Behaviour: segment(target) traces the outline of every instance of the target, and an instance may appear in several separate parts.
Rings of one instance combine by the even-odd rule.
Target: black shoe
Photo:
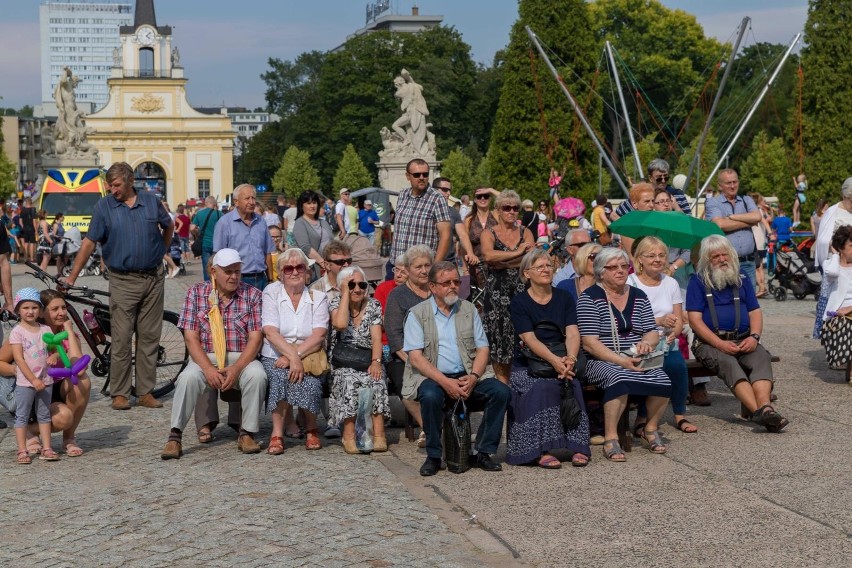
[[[477,467],[486,471],[490,471],[494,472],[498,471],[502,471],[502,467],[499,463],[494,462],[488,454],[480,453],[473,456],[473,465]]]
[[[436,474],[439,470],[441,466],[441,458],[435,458],[427,457],[420,469],[420,476],[432,476]]]

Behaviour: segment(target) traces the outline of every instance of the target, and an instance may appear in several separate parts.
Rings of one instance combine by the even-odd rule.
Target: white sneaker
[[[180,270],[179,267],[177,267],[171,272],[170,276],[171,278],[175,278],[179,273]]]

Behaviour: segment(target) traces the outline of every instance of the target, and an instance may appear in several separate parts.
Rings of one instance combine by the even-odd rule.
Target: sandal
[[[558,459],[553,456],[549,454],[543,454],[537,463],[538,466],[545,469],[559,469],[562,467],[561,463]]]
[[[610,461],[617,462],[626,462],[626,457],[619,443],[618,439],[614,439],[610,440],[606,440],[603,445],[604,456]]]
[[[666,454],[667,448],[663,443],[662,439],[658,431],[654,430],[655,431],[644,431],[640,437],[641,443],[654,454]]]
[[[322,446],[321,441],[318,434],[318,430],[316,428],[306,431],[306,439],[305,446],[307,450],[319,450]]]
[[[272,436],[268,445],[267,454],[272,455],[280,455],[285,452],[284,442],[283,438],[279,436]]]
[[[40,454],[39,460],[50,461],[58,461],[60,458],[58,454],[54,450],[50,448],[43,448]]]
[[[634,426],[632,431],[635,438],[641,438],[643,432],[645,428],[646,422],[640,422],[642,423],[637,422]]]
[[[31,458],[28,450],[24,449],[17,452],[16,457],[17,464],[22,465],[26,465],[31,464],[32,459]]]
[[[84,453],[83,449],[79,447],[76,443],[74,437],[63,441],[63,445],[65,449],[66,455],[70,457],[79,457]]]
[[[199,430],[197,434],[197,438],[199,443],[204,444],[210,443],[216,439],[209,429],[207,430]]]
[[[42,450],[42,446],[38,437],[32,437],[27,440],[26,444],[26,448],[30,456],[35,456],[40,454]]]
[[[571,462],[573,467],[584,467],[588,465],[590,457],[586,455],[581,453],[575,453],[572,457]]]
[[[687,433],[697,433],[698,431],[697,427],[684,417],[676,423],[676,428],[682,432]]]
[[[759,408],[752,414],[751,421],[757,424],[765,427],[768,432],[775,433],[779,433],[785,429],[789,424],[789,420],[780,415],[771,405],[765,405]]]

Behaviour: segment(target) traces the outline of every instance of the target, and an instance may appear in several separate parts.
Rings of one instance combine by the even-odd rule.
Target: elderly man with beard
[[[701,242],[695,273],[690,279],[687,290],[686,307],[689,323],[695,334],[693,349],[696,358],[722,380],[751,414],[751,420],[772,432],[780,432],[790,423],[770,405],[773,376],[770,353],[759,343],[763,326],[762,315],[751,281],[740,270],[737,254],[730,242],[724,236],[714,235],[706,238]]]
[[[457,268],[452,262],[442,261],[434,263],[429,273],[429,284],[432,296],[409,310],[404,329],[404,350],[408,356],[403,382],[402,397],[419,400],[426,439],[427,457],[419,472],[423,476],[435,475],[441,466],[442,449],[441,436],[443,411],[448,397],[453,400],[464,399],[472,406],[484,408],[484,416],[476,438],[478,452],[473,460],[474,465],[488,471],[499,471],[503,468],[491,459],[499,444],[505,414],[511,394],[510,389],[496,378],[489,363],[490,353],[488,342],[480,317],[470,302],[459,300],[458,293],[460,282]]]

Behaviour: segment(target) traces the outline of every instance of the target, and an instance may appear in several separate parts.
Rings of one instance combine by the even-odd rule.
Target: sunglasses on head
[[[349,282],[348,283],[348,288],[351,292],[353,290],[357,287],[356,286],[362,290],[366,290],[368,285],[367,282],[355,282],[351,281]]]
[[[340,259],[331,259],[327,262],[330,262],[338,266],[352,265],[353,259],[350,257],[346,258]]]
[[[426,178],[429,176],[429,172],[409,172],[409,176],[416,178]]]
[[[519,212],[520,208],[520,206],[516,205],[505,205],[500,208],[504,212]]]
[[[282,268],[282,273],[288,277],[294,273],[301,274],[305,273],[306,269],[306,265],[301,264],[294,266],[286,266]]]

